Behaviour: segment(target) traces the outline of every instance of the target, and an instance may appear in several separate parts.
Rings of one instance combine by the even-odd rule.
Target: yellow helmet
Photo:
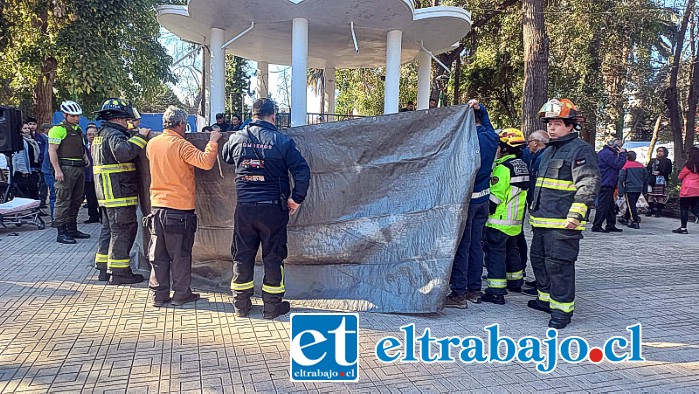
[[[513,128],[506,128],[499,132],[499,138],[500,142],[511,147],[518,147],[522,146],[526,144],[526,140],[523,133],[519,129]]]

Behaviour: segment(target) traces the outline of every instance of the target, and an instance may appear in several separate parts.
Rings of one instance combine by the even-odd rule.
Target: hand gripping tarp
[[[427,313],[441,310],[449,288],[449,280],[454,256],[464,228],[475,175],[480,165],[479,149],[472,109],[460,106],[286,129],[282,131],[293,137],[313,171],[308,197],[296,215],[292,216],[288,228],[288,256],[285,267],[286,298],[310,300],[304,304],[327,309],[384,312]],[[196,171],[196,208],[199,224],[194,247],[193,275],[195,287],[229,292],[233,266],[231,247],[235,202],[234,167],[221,162],[210,171]],[[187,138],[202,150],[208,139],[208,134],[187,134]],[[262,283],[260,265],[254,281],[258,294]],[[230,134],[226,132],[220,142],[220,148]],[[147,168],[143,157],[138,169]],[[143,178],[147,185],[149,178],[145,169]],[[147,201],[142,210],[149,212]]]

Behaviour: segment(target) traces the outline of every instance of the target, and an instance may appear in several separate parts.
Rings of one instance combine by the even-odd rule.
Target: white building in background
[[[182,39],[208,48],[204,53],[204,66],[208,71],[207,89],[210,93],[210,122],[216,113],[224,112],[225,52],[258,62],[258,97],[267,97],[269,64],[292,66],[291,109],[292,127],[306,124],[307,94],[307,70],[312,67],[325,69],[326,81],[325,114],[335,113],[335,70],[346,68],[386,67],[384,113],[397,113],[399,108],[399,84],[401,64],[419,60],[417,109],[425,109],[429,106],[431,67],[434,56],[452,49],[471,29],[470,12],[458,7],[440,6],[416,9],[413,0],[190,0],[188,5],[165,5],[158,8],[158,21],[165,28]]]

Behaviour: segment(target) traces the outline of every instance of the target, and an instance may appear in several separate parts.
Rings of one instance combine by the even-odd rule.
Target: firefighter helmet
[[[577,120],[579,117],[576,106],[568,99],[563,98],[561,99],[552,99],[550,100],[542,106],[538,113],[538,117],[542,119],[542,121],[546,122],[551,119],[570,119]]]
[[[512,147],[520,147],[526,144],[526,140],[523,133],[519,129],[513,128],[506,128],[499,132],[499,139],[502,144]]]
[[[130,104],[128,104],[125,100],[118,98],[109,98],[103,102],[102,106],[100,110],[96,112],[98,115],[96,120],[107,120],[119,118],[126,119],[130,119],[134,118],[133,110]]]

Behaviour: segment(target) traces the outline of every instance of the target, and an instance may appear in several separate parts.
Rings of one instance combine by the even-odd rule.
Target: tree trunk
[[[662,118],[662,110],[658,115],[654,127],[652,137],[650,142],[647,156],[645,165],[647,166],[650,162],[653,156],[653,153],[655,149],[655,145],[657,141]]]
[[[538,111],[542,104],[546,102],[547,98],[549,44],[544,21],[544,14],[545,4],[543,0],[522,0],[523,18],[524,67],[524,81],[521,126],[521,130],[527,135],[541,128],[541,123],[538,117]]]
[[[699,49],[696,40],[696,29],[697,27],[693,20],[690,32],[691,39],[690,40],[691,44],[692,58],[691,79],[687,103],[685,118],[685,136],[684,145],[687,149],[694,145],[696,121],[697,107],[699,99]]]
[[[682,120],[677,83],[684,41],[686,33],[688,22],[694,6],[694,0],[689,0],[686,7],[680,26],[674,51],[673,57],[673,61],[670,73],[670,80],[669,85],[665,92],[665,103],[669,111],[669,115],[673,138],[673,153],[674,155],[673,160],[677,168],[681,168],[684,164],[685,159],[682,134],[683,130]]]
[[[53,93],[53,88],[57,67],[57,60],[51,57],[42,61],[41,71],[34,89],[34,112],[39,124],[44,123],[53,123],[52,121],[53,115],[52,106],[54,94]]]
[[[602,65],[602,61],[600,53],[601,41],[601,32],[595,32],[592,39],[589,44],[588,48],[588,52],[592,60],[589,67],[589,71],[585,77],[585,82],[583,88],[584,96],[589,98],[590,102],[585,103],[587,108],[593,109],[588,113],[583,113],[587,121],[581,132],[581,138],[594,147],[595,145],[597,129],[597,115],[594,109],[596,108],[595,102],[595,98],[600,90],[599,85]],[[578,103],[578,108],[582,107],[582,103]]]

